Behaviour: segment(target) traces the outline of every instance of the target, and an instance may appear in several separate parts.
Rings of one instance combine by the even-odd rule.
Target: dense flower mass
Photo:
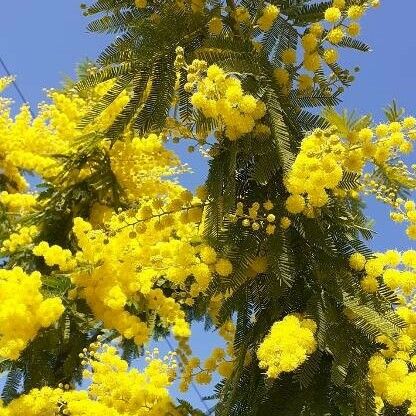
[[[8,212],[15,213],[24,213],[30,211],[37,204],[37,200],[35,195],[20,193],[9,193],[6,191],[0,192],[0,204],[2,204]]]
[[[85,299],[95,316],[108,328],[116,330],[140,346],[151,337],[151,328],[142,316],[156,315],[161,326],[171,329],[177,338],[189,338],[190,330],[182,306],[192,304],[194,299],[205,291],[214,275],[225,277],[232,273],[233,267],[228,259],[218,257],[214,249],[202,243],[199,228],[205,202],[168,178],[179,172],[180,165],[177,157],[163,146],[162,136],[154,134],[141,138],[126,133],[124,140],[112,144],[102,140],[97,151],[109,159],[109,165],[123,193],[126,202],[133,203],[133,208],[118,214],[104,203],[95,203],[91,208],[89,221],[75,217],[72,231],[78,245],[78,252],[37,239],[41,230],[34,226],[20,228],[18,232],[11,231],[3,242],[2,253],[12,254],[21,248],[28,249],[37,257],[42,257],[45,264],[57,273],[64,273],[70,276],[73,287],[69,295],[70,300]],[[76,170],[62,171],[62,166],[54,159],[46,155],[54,153],[72,153],[71,146],[81,134],[77,126],[86,112],[92,98],[81,98],[75,94],[51,91],[52,104],[44,105],[39,116],[32,122],[26,106],[15,122],[11,118],[7,119],[8,129],[24,135],[23,143],[16,138],[15,144],[30,149],[29,159],[38,151],[53,167],[53,175],[37,167],[15,161],[16,169],[29,169],[53,182],[58,174],[57,186],[71,186],[88,178],[94,170],[93,164]],[[7,211],[21,215],[33,211],[37,203],[37,195],[1,192],[0,201]],[[93,129],[104,129],[124,106],[126,95],[121,95],[93,125],[86,125],[83,132],[87,133]],[[33,320],[33,331],[28,331],[23,343],[10,354],[15,358],[37,331],[37,321]],[[179,293],[175,299],[164,293],[163,284],[167,281]],[[89,97],[103,96],[109,85],[96,87]],[[16,146],[16,150],[6,149],[9,154],[22,155]],[[5,300],[14,301],[9,292],[4,291]],[[40,281],[33,278],[33,284],[40,289]],[[199,191],[201,198],[206,199],[204,192]],[[20,268],[8,273],[20,273]]]
[[[72,390],[68,385],[56,388],[46,387],[35,389],[13,401],[6,406],[2,404],[0,410],[0,416],[43,416],[47,415],[98,416],[106,415],[117,416],[142,416],[179,415],[169,395],[168,388],[172,382],[175,373],[176,361],[172,355],[163,360],[153,353],[147,366],[143,371],[128,368],[128,363],[120,358],[115,347],[106,346],[101,350],[97,350],[97,345],[93,344],[91,351],[81,354],[90,369],[84,370],[84,380],[90,383],[88,390]]]
[[[388,204],[392,221],[404,224],[408,238],[416,240],[416,204],[411,194],[416,188],[416,166],[405,164],[416,140],[416,120],[394,104],[386,109],[386,122],[377,124],[369,117],[335,113],[342,91],[354,81],[353,70],[343,67],[341,48],[370,50],[357,36],[361,33],[360,20],[379,0],[353,0],[271,2],[183,0],[100,0],[82,7],[85,15],[101,15],[88,26],[93,31],[120,34],[93,64],[81,65],[77,82],[67,80],[61,90],[48,90],[48,100],[33,111],[26,104],[14,115],[10,100],[0,99],[0,368],[9,373],[0,404],[0,416],[187,416],[200,414],[187,403],[170,398],[168,390],[176,379],[182,393],[193,383],[210,386],[220,376],[213,413],[227,416],[242,409],[246,414],[306,414],[324,412],[376,415],[389,413],[416,415],[416,250],[373,252],[364,244],[374,232],[364,212],[364,195]],[[190,171],[171,148],[182,139],[193,143],[186,148],[210,160],[206,182],[193,192],[180,185],[179,175]],[[193,354],[190,337],[196,320],[223,338],[205,359]],[[177,350],[162,359],[143,348],[173,335]],[[141,371],[128,366],[145,354],[148,365]],[[9,77],[0,79],[0,91],[14,80]],[[81,381],[89,385],[85,390],[77,389]],[[30,175],[41,184],[31,187]],[[320,114],[315,108],[329,106]]]
[[[416,288],[416,250],[409,250],[402,253],[396,250],[389,250],[383,253],[376,253],[375,257],[367,260],[360,253],[356,253],[351,256],[349,261],[351,268],[357,271],[363,271],[364,276],[361,281],[361,285],[365,291],[372,293],[376,292],[379,288],[381,281],[390,289],[406,296],[410,296]]]
[[[45,299],[40,290],[42,285],[40,272],[34,272],[30,274],[25,273],[22,268],[16,267],[11,270],[0,269],[0,358],[14,360],[18,358],[20,354],[31,340],[35,337],[40,329],[48,327],[58,320],[64,310],[61,300],[55,297]]]
[[[260,368],[265,369],[268,377],[273,378],[277,378],[281,373],[293,371],[306,361],[308,357],[316,350],[317,344],[314,335],[317,326],[313,320],[303,318],[296,315],[289,315],[278,322],[274,323],[269,333],[262,342],[257,350],[257,354]]]
[[[262,118],[265,114],[265,107],[263,103],[250,94],[245,94],[242,88],[241,81],[234,77],[226,74],[223,69],[216,65],[209,66],[206,70],[206,75],[204,75],[206,63],[200,61],[194,62],[189,69],[188,82],[189,89],[193,89],[196,84],[197,91],[192,96],[191,101],[194,106],[203,113],[205,117],[217,120],[219,130],[225,129],[225,134],[228,139],[233,141],[248,133],[252,132],[256,125],[256,121]]]
[[[406,322],[407,326],[406,330],[395,341],[384,336],[378,337],[377,341],[385,346],[380,352],[372,356],[369,362],[369,379],[380,402],[380,408],[384,407],[385,402],[395,407],[400,406],[406,401],[410,403],[407,414],[414,416],[416,413],[416,373],[414,370],[416,362],[416,356],[413,348],[416,338],[416,313],[413,309],[406,306],[400,306],[397,311],[398,315]]]
[[[373,128],[349,129],[339,124],[326,131],[316,130],[302,141],[300,151],[285,181],[288,190],[292,195],[286,200],[286,209],[293,214],[298,214],[307,209],[321,208],[329,203],[330,197],[345,197],[348,190],[351,196],[358,191],[366,191],[372,187],[374,182],[368,183],[365,167],[371,166],[375,169],[383,169],[391,179],[406,186],[412,187],[416,184],[414,172],[402,164],[396,162],[397,158],[412,151],[412,142],[415,136],[414,130],[416,119],[409,117],[400,121],[377,125]],[[413,239],[412,225],[414,221],[410,201],[405,214],[392,214],[392,218],[403,221],[407,219],[410,223],[407,233]],[[347,172],[357,174],[362,183],[356,182],[355,189],[344,189],[342,181]],[[400,206],[396,203],[404,200],[397,198],[393,190],[390,198],[383,198],[387,202],[391,202],[395,208]]]
[[[29,227],[22,227],[16,232],[10,234],[9,238],[4,240],[1,248],[0,249],[0,253],[13,253],[19,249],[28,245],[32,242],[34,237],[38,235],[38,230],[36,226],[31,226]]]
[[[113,216],[107,224],[109,232],[94,229],[90,223],[79,218],[75,218],[73,231],[80,249],[73,257],[69,251],[56,246],[49,247],[46,242],[42,242],[33,249],[35,255],[43,256],[48,266],[58,265],[62,271],[74,270],[70,276],[75,288],[74,294],[86,300],[96,317],[100,318],[107,328],[115,329],[128,339],[133,339],[139,346],[147,341],[150,335],[147,323],[126,310],[127,303],[140,307],[136,312],[156,313],[164,327],[173,326],[172,330],[174,335],[180,338],[190,336],[190,330],[181,306],[197,296],[207,288],[213,273],[227,277],[232,271],[232,265],[228,259],[218,258],[213,248],[198,243],[198,231],[196,224],[201,218],[200,201],[194,200],[191,194],[183,189],[181,193],[174,189],[174,194],[180,197],[164,204],[159,201],[152,205],[145,205],[136,212],[129,212]],[[177,301],[165,295],[159,286],[159,282],[163,278],[181,291]]]
[[[26,170],[38,175],[42,178],[52,181],[62,170],[62,164],[58,163],[54,155],[61,155],[70,153],[74,148],[74,143],[84,134],[103,131],[109,126],[128,101],[128,95],[125,91],[100,115],[94,123],[90,123],[83,129],[77,128],[81,118],[87,115],[92,103],[97,102],[112,86],[112,82],[106,82],[96,87],[88,96],[82,98],[72,90],[63,92],[52,90],[48,93],[51,100],[51,104],[41,104],[39,113],[33,120],[27,105],[23,106],[18,114],[13,118],[11,114],[10,105],[0,105],[0,135],[9,139],[0,141],[0,170],[7,179],[7,192],[24,191],[28,185],[21,170]],[[71,180],[78,178],[82,180],[88,174],[88,165],[77,173],[73,172]],[[27,205],[33,196],[26,195]],[[7,195],[3,193],[2,199],[8,200]],[[12,196],[9,200],[13,201]]]

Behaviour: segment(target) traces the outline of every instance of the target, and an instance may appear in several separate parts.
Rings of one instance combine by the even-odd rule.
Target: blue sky
[[[87,57],[95,57],[106,43],[106,39],[102,36],[85,32],[86,20],[81,14],[78,1],[70,0],[15,0],[2,4],[2,19],[0,33],[0,54],[12,71],[18,76],[19,84],[30,102],[34,105],[44,98],[42,88],[58,87],[64,74],[72,75],[76,63]],[[352,68],[357,64],[362,68],[355,84],[345,95],[345,104],[349,107],[365,112],[377,112],[383,105],[395,98],[410,110],[415,107],[414,51],[416,50],[416,38],[413,32],[413,21],[416,10],[416,3],[412,0],[382,0],[382,5],[379,9],[371,11],[363,20],[363,38],[374,48],[371,54],[347,54]]]
[[[85,27],[87,22],[81,13],[78,1],[68,0],[15,0],[2,3],[2,20],[0,30],[0,55],[13,74],[17,75],[19,85],[30,103],[34,106],[45,98],[43,88],[58,87],[64,75],[73,76],[75,65],[87,57],[94,58],[105,45],[107,40],[102,36],[87,33]],[[411,113],[416,113],[416,80],[414,67],[416,46],[416,38],[413,26],[416,13],[416,2],[412,0],[382,0],[382,6],[368,14],[363,20],[363,39],[372,46],[373,51],[367,54],[353,53],[345,50],[346,60],[351,68],[359,65],[361,69],[354,84],[344,95],[344,107],[364,113],[372,112],[377,120],[381,120],[382,114],[381,109],[395,99]],[[372,244],[375,249],[397,248],[405,249],[411,246],[402,229],[388,220],[388,209],[371,201],[368,208],[375,220],[375,227],[378,235]],[[196,173],[193,177],[185,178],[184,183],[192,187],[202,180],[202,173],[206,169],[200,164],[197,156],[182,155],[193,167]],[[196,336],[194,344],[194,352],[206,355],[210,343],[206,343],[207,336]],[[416,164],[416,158],[413,154],[411,162]],[[195,396],[191,394],[192,401],[198,402]]]

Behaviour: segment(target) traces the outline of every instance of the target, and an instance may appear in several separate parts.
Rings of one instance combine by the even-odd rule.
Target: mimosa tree
[[[209,385],[215,372],[222,378],[212,391],[211,414],[222,416],[258,415],[333,416],[416,415],[416,250],[375,253],[367,246],[373,235],[370,219],[364,213],[364,197],[371,195],[391,208],[391,220],[405,224],[408,239],[416,240],[416,206],[410,195],[416,186],[415,168],[407,165],[416,135],[416,120],[394,105],[387,108],[385,121],[334,110],[354,80],[353,71],[337,62],[347,48],[368,53],[369,47],[359,39],[361,17],[379,5],[377,0],[240,0],[101,0],[82,6],[92,32],[118,34],[94,64],[82,65],[78,79],[48,93],[49,103],[40,105],[34,119],[26,105],[13,117],[8,100],[2,99],[0,107],[0,239],[3,264],[0,273],[0,367],[7,374],[0,416],[88,415],[131,416],[204,415],[179,397],[170,397],[169,388],[176,380],[184,392],[192,382]],[[185,142],[189,151],[199,151],[209,163],[208,176],[195,191],[183,188],[177,177],[188,171],[169,143]],[[192,322],[203,321],[208,335],[215,330],[226,343],[201,360],[189,347]],[[150,347],[170,334],[176,338],[177,350],[163,357]],[[145,353],[148,364],[137,370],[128,364]],[[41,184],[31,187],[31,175]],[[11,81],[4,78],[2,89]]]

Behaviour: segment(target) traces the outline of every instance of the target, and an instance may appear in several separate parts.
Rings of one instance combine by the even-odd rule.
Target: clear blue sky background
[[[95,58],[108,41],[102,36],[87,33],[85,28],[87,21],[81,14],[78,1],[70,0],[15,0],[2,3],[2,16],[0,30],[0,55],[4,60],[12,73],[17,75],[18,83],[28,100],[34,107],[45,98],[42,88],[58,87],[64,75],[74,76],[74,67],[85,58]],[[377,120],[383,119],[381,109],[395,99],[411,113],[416,114],[416,85],[415,68],[416,37],[414,33],[414,17],[416,13],[416,2],[412,0],[382,0],[382,6],[368,14],[363,20],[363,39],[372,45],[373,51],[368,54],[353,53],[345,51],[348,64],[352,68],[358,65],[361,69],[353,86],[345,93],[343,107],[356,110],[362,113],[372,112]],[[379,234],[371,245],[377,249],[398,248],[403,250],[412,246],[404,234],[403,229],[391,223],[388,217],[388,209],[370,201],[368,209],[376,220],[375,227]],[[184,184],[192,187],[203,179],[202,174],[205,170],[198,157],[181,154],[196,172],[192,177],[184,178]],[[212,336],[199,334],[193,343],[194,351],[202,356],[206,355],[211,343],[206,341]],[[191,393],[192,402],[198,403],[196,396]],[[412,155],[410,162],[416,163],[416,156]]]

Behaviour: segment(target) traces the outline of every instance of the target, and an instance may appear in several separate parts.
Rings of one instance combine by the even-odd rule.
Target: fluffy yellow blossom
[[[97,119],[81,129],[76,127],[89,110],[90,106],[97,102],[113,85],[114,81],[108,81],[97,86],[82,99],[74,90],[62,92],[51,90],[48,94],[51,103],[41,105],[37,116],[33,119],[27,105],[23,106],[18,114],[13,119],[9,106],[2,106],[0,110],[0,136],[9,138],[0,142],[0,169],[8,179],[6,188],[8,192],[23,191],[28,187],[22,171],[28,171],[51,182],[56,181],[57,175],[62,172],[63,164],[53,156],[58,154],[65,155],[76,149],[75,142],[84,134],[105,131],[130,99],[126,91],[122,92]],[[69,179],[73,181],[83,179],[88,170],[84,170],[77,172],[66,172]],[[63,185],[61,180],[59,186]]]
[[[416,269],[416,251],[414,250],[410,250],[403,252],[401,258],[404,265],[408,267],[412,267],[412,268]]]
[[[391,165],[392,158],[408,151],[407,145],[408,141],[409,129],[404,128],[404,123],[394,122],[389,124],[381,124],[375,127],[368,127],[360,128],[355,131],[345,131],[338,133],[335,127],[324,131],[318,129],[303,139],[300,151],[285,180],[286,189],[293,195],[300,195],[305,198],[308,206],[318,208],[325,206],[328,202],[331,195],[341,198],[347,195],[345,190],[339,188],[345,172],[353,172],[359,175],[365,185],[364,189],[372,189],[375,183],[366,183],[365,166],[382,166],[391,180],[402,184],[406,187],[412,187],[414,182],[413,173],[403,165],[400,171],[395,166]],[[384,198],[379,191],[375,190],[377,198],[389,203],[396,210],[391,213],[391,220],[398,222],[408,222],[408,226],[406,231],[409,238],[416,238],[416,209],[412,209],[413,205],[408,201],[393,200],[387,194]],[[299,83],[303,82],[302,75],[299,79]],[[358,188],[350,191],[358,192]],[[413,125],[409,121],[407,125]]]
[[[213,118],[219,120],[225,129],[225,134],[229,140],[236,140],[245,134],[250,133],[254,129],[256,120],[262,118],[265,114],[265,105],[251,95],[244,93],[240,81],[236,78],[229,76],[220,68],[216,65],[212,65],[208,69],[205,76],[196,81],[197,91],[192,95],[191,100],[192,104],[208,118]]]
[[[316,22],[312,24],[311,25],[309,28],[309,32],[314,35],[318,38],[323,34],[324,30],[324,28],[321,23],[317,22]]]
[[[214,35],[219,35],[221,32],[223,28],[223,23],[221,18],[219,17],[215,17],[211,19],[208,24],[209,32]]]
[[[304,209],[306,204],[305,203],[305,199],[300,195],[292,195],[287,198],[287,199],[285,204],[287,211],[293,214],[297,214],[301,213]]]
[[[111,167],[119,183],[124,189],[129,200],[136,200],[141,196],[145,194],[151,198],[161,194],[166,194],[174,183],[166,178],[177,173],[180,166],[179,160],[173,152],[166,149],[163,145],[162,137],[155,134],[151,134],[146,137],[141,138],[137,137],[123,141],[118,141],[108,150],[111,160]]]
[[[142,371],[128,368],[128,364],[118,356],[116,348],[106,346],[101,350],[88,357],[89,369],[84,371],[84,381],[89,384],[88,390],[74,390],[59,388],[42,387],[41,389],[34,389],[12,401],[6,407],[1,403],[0,414],[6,416],[38,416],[59,414],[64,415],[79,415],[98,416],[105,414],[111,416],[127,416],[140,415],[156,416],[164,414],[176,415],[175,405],[170,397],[168,389],[172,382],[176,366],[176,360],[171,354],[164,360],[151,356],[147,365]]]
[[[324,16],[326,21],[330,22],[331,23],[337,23],[341,18],[341,12],[339,8],[334,6],[329,8],[325,11],[325,12]]]
[[[298,86],[299,90],[303,91],[312,89],[314,84],[313,78],[306,74],[301,74],[298,78]]]
[[[303,65],[305,69],[309,71],[314,72],[318,71],[321,65],[321,61],[320,57],[318,53],[307,53],[306,55],[305,53]]]
[[[411,224],[413,225],[408,226],[406,230],[406,233],[409,238],[413,240],[416,240],[416,224]]]
[[[59,319],[63,312],[64,308],[59,298],[51,298],[45,299],[40,291],[41,285],[41,276],[39,272],[34,272],[30,274],[25,273],[20,267],[15,267],[10,270],[0,269],[0,331],[1,335],[0,344],[0,357],[6,359],[16,360],[27,345],[37,334],[41,328],[47,328]]]
[[[335,7],[341,10],[345,8],[346,4],[346,0],[333,0],[333,7]]]
[[[309,355],[315,351],[317,346],[314,336],[316,329],[316,325],[314,321],[302,318],[295,315],[288,315],[281,321],[274,323],[269,333],[262,342],[257,350],[257,354],[260,368],[265,369],[268,377],[273,378],[277,378],[281,373],[293,371],[306,361]]]
[[[32,242],[34,237],[38,234],[38,228],[35,226],[28,227],[22,227],[16,232],[9,235],[8,239],[4,240],[1,249],[0,247],[0,252],[5,253],[13,253],[20,248],[26,246]]]
[[[378,282],[376,278],[372,276],[367,276],[363,278],[360,283],[363,290],[368,293],[376,293],[379,287]]]
[[[227,259],[221,258],[220,260],[219,258],[215,264],[215,269],[217,273],[221,276],[225,277],[229,276],[232,272],[233,270],[232,263]]]
[[[233,16],[236,21],[240,23],[247,23],[250,19],[250,14],[248,10],[243,6],[238,6],[234,11]]]
[[[377,396],[394,407],[401,406],[405,401],[409,401],[413,407],[416,400],[415,392],[414,388],[416,380],[416,373],[410,370],[407,362],[403,359],[386,357],[380,354],[373,355],[369,362],[369,378]]]
[[[335,64],[338,60],[338,53],[336,49],[330,48],[332,49],[326,49],[323,54],[323,57],[325,61],[329,64]]]
[[[289,228],[291,224],[291,220],[287,217],[282,217],[280,223],[281,228],[285,230]]]
[[[365,257],[360,253],[354,253],[349,259],[349,264],[351,268],[357,271],[365,270],[364,269],[364,268],[366,261]]]
[[[288,48],[283,51],[282,54],[281,58],[283,63],[287,65],[292,65],[296,63],[296,57],[297,57],[295,49]]]
[[[347,28],[347,32],[349,36],[354,37],[358,36],[359,35],[361,31],[361,27],[359,23],[355,22],[351,22]]]
[[[286,69],[282,68],[276,68],[273,74],[278,84],[283,86],[288,84],[290,80],[290,76],[288,71]]]
[[[67,271],[72,269],[76,264],[75,260],[72,257],[71,251],[67,249],[63,249],[57,245],[50,246],[47,242],[43,241],[33,248],[33,254],[44,257],[45,263],[49,266],[53,266],[57,265],[63,271]]]
[[[9,193],[5,191],[0,193],[0,203],[4,205],[9,212],[18,213],[24,213],[29,211],[36,205],[37,201],[37,197],[31,194],[13,193]]]
[[[310,52],[314,51],[317,47],[318,43],[317,37],[312,33],[308,33],[303,36],[301,41],[304,49],[305,51]]]
[[[15,79],[13,76],[5,76],[0,78],[0,92],[4,92],[2,91],[9,86]]]
[[[416,118],[414,117],[405,117],[403,121],[403,127],[406,129],[411,129],[415,127],[416,125]]]
[[[190,329],[180,304],[172,298],[166,296],[157,284],[161,277],[182,290],[185,296],[196,297],[208,287],[213,270],[221,271],[226,276],[228,263],[217,261],[215,250],[206,245],[196,244],[198,232],[195,222],[201,219],[200,200],[178,185],[173,184],[165,189],[166,194],[164,199],[154,199],[152,204],[148,203],[144,204],[134,212],[122,212],[112,215],[106,222],[107,229],[94,229],[90,223],[80,218],[74,220],[73,232],[77,239],[79,250],[74,255],[58,246],[49,246],[45,241],[38,244],[33,251],[35,255],[43,256],[49,266],[57,265],[62,271],[69,271],[78,297],[84,298],[96,317],[101,320],[106,328],[115,329],[127,339],[133,339],[139,346],[148,340],[150,328],[140,318],[126,309],[127,303],[140,296],[146,300],[146,309],[158,315],[161,325],[172,329],[172,333],[179,338],[189,337]]]
[[[215,250],[212,247],[208,246],[202,246],[200,250],[200,254],[202,261],[209,265],[215,263],[217,260],[217,254]]]
[[[342,28],[338,27],[333,29],[328,32],[327,37],[328,41],[334,44],[339,44],[342,40],[344,36],[344,32],[343,32]]]
[[[257,21],[257,23],[259,27],[262,31],[269,31],[272,26],[274,22],[278,16],[280,11],[279,8],[274,5],[269,4],[263,9],[262,14]]]
[[[347,14],[350,19],[355,20],[359,19],[363,16],[365,9],[361,6],[357,5],[353,5],[349,7],[347,11]]]

